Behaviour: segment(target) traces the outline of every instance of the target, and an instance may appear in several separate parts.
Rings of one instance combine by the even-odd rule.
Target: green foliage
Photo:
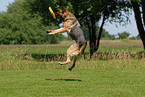
[[[33,17],[38,16],[42,17],[43,24],[48,25],[50,25],[48,24],[52,22],[58,25],[60,22],[57,21],[53,19],[53,18],[49,10],[49,8],[50,6],[53,10],[55,12],[60,11],[58,10],[62,9],[61,5],[65,5],[66,1],[65,3],[66,0],[26,0],[24,3],[25,6],[27,10],[31,13]],[[55,17],[58,19],[61,17],[57,16]]]
[[[94,17],[94,21],[97,22],[100,20],[101,16],[103,16],[103,14],[105,14],[105,18],[112,23],[112,22],[116,22],[121,24],[122,23],[127,24],[125,23],[129,22],[129,18],[130,12],[129,8],[131,8],[131,6],[129,2],[125,0],[108,0],[110,1],[106,0],[92,0],[94,1],[90,0],[91,1],[85,0],[66,0],[72,3],[70,4],[74,5],[73,6],[75,17],[76,15],[78,19],[79,19],[82,24],[84,24],[84,21],[87,25],[86,21],[87,22],[86,20],[88,19],[90,22],[88,23],[92,23],[91,22],[91,18]]]
[[[139,34],[135,37],[138,39],[140,39],[140,35]]]
[[[137,37],[133,36],[128,39],[132,40],[137,40]]]
[[[122,21],[120,22],[125,21],[123,22],[129,21],[124,19],[125,18],[129,19],[128,18],[127,15],[128,17],[129,12],[128,8],[125,8],[125,6],[130,6],[128,2],[120,1],[110,0],[112,1],[105,0],[101,0],[97,1],[93,0],[94,1],[82,0],[49,0],[49,2],[46,0],[26,0],[26,7],[31,10],[29,10],[29,11],[42,17],[43,17],[43,22],[44,24],[48,24],[49,22],[53,22],[56,24],[58,24],[58,22],[54,20],[49,12],[48,7],[51,6],[55,12],[59,10],[60,10],[62,5],[67,6],[69,11],[70,11],[74,14],[82,25],[83,31],[84,31],[86,40],[88,40],[90,39],[89,36],[91,37],[89,34],[91,33],[95,33],[98,31],[99,31],[96,26],[97,26],[96,24],[100,19],[101,17],[104,13],[105,12],[107,18],[111,17],[113,18],[109,21],[116,21],[114,22]],[[122,14],[121,10],[126,12],[127,16],[123,15]],[[114,39],[114,36],[108,36],[112,39]],[[96,28],[94,28],[90,25],[92,25]],[[94,21],[94,24],[91,22]],[[93,31],[93,29],[95,29],[94,32]],[[95,34],[92,36],[96,36]],[[59,18],[58,15],[57,18]],[[109,37],[108,39],[110,39]],[[117,20],[118,18],[118,21]]]
[[[115,35],[111,35],[104,29],[103,28],[102,33],[101,37],[103,37],[100,39],[109,40],[115,40],[115,38],[116,40]]]
[[[92,32],[94,28],[95,26],[95,30],[96,34],[93,35],[98,36],[96,35],[99,30],[97,23],[101,16],[102,15],[106,13],[106,18],[112,17],[110,21],[111,22],[115,20],[117,23],[117,18],[120,22],[125,21],[129,21],[124,19],[125,17],[128,19],[129,12],[128,8],[131,6],[125,1],[117,1],[113,2],[114,0],[109,1],[105,0],[95,1],[90,1],[84,0],[86,1],[79,0],[81,1],[63,0],[35,0],[16,0],[16,1],[8,6],[8,8],[7,12],[4,12],[0,13],[0,44],[35,44],[54,43],[58,43],[58,41],[66,39],[67,38],[62,35],[46,35],[48,34],[44,30],[53,29],[57,29],[58,27],[57,25],[62,21],[58,22],[57,20],[54,20],[50,13],[48,9],[50,5],[54,11],[55,12],[59,10],[60,10],[62,5],[66,5],[68,6],[68,10],[75,14],[75,15],[78,19],[82,25],[82,28],[84,32],[86,40],[90,39],[89,35],[91,30]],[[109,35],[109,33],[103,30],[102,35],[102,39],[115,39],[115,35]],[[122,17],[122,12],[120,12],[124,10],[127,16],[123,15]],[[91,20],[95,21],[93,25],[91,22],[92,22]],[[58,15],[57,18],[59,18]]]
[[[119,39],[127,39],[129,37],[130,33],[126,32],[122,32],[124,33],[118,33]]]
[[[63,40],[64,37],[61,35],[51,36],[47,35],[46,31],[44,31],[48,28],[54,29],[57,27],[53,24],[49,24],[49,27],[44,25],[42,22],[42,17],[35,15],[35,17],[31,17],[33,16],[29,13],[28,14],[28,9],[25,9],[24,2],[23,0],[16,0],[16,1],[8,6],[8,8],[7,12],[4,12],[0,14],[0,44],[36,44],[53,43],[58,43],[58,41]]]
[[[103,29],[101,37],[103,37],[100,39],[107,40],[115,40],[115,38],[116,40],[115,35],[111,35],[104,29]],[[85,39],[89,41],[90,40],[88,28],[84,25],[82,25],[82,29],[84,33]],[[96,31],[96,37],[98,35],[99,31],[99,26],[97,24]]]
[[[130,40],[128,39],[121,39],[122,42],[130,42]]]

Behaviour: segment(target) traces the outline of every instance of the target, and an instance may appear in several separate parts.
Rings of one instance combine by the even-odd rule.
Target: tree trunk
[[[89,18],[86,19],[89,30],[90,42],[90,59],[92,57],[93,53],[97,51],[99,47],[101,37],[103,28],[105,21],[106,19],[104,14],[103,18],[99,33],[98,40],[97,41],[97,45],[96,42],[96,22],[95,17],[91,16],[93,17]]]
[[[145,26],[145,0],[142,0],[142,4],[143,16],[144,28]]]
[[[96,44],[96,21],[95,17],[91,16],[92,17],[87,18],[87,23],[89,30],[90,44],[90,59],[92,55],[93,55]]]
[[[91,47],[90,52],[90,59],[91,57],[95,51],[94,51],[96,44],[96,22],[94,17],[91,17],[91,22],[92,26],[91,24],[92,33],[91,37],[90,41],[91,39],[90,44]]]
[[[100,43],[100,41],[102,33],[103,28],[106,18],[105,19],[105,14],[104,14],[101,26],[99,32],[97,43],[97,44],[94,51],[96,52],[98,50]]]
[[[131,0],[131,4],[132,4],[135,15],[136,22],[139,33],[140,36],[143,44],[145,50],[145,32],[143,22],[142,20],[140,8],[138,2],[133,1]]]

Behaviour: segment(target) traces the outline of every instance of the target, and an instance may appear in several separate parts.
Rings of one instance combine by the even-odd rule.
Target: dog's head
[[[66,9],[63,5],[62,8],[62,10],[61,10],[57,12],[56,11],[56,15],[60,15],[60,20],[65,19],[66,16],[68,11],[67,12],[67,7]]]

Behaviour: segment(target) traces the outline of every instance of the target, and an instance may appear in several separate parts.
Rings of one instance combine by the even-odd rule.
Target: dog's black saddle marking
[[[77,44],[79,44],[79,49],[84,43],[85,45],[85,38],[82,30],[79,26],[76,26],[72,27],[72,28],[69,34],[70,34],[71,38],[76,41]]]

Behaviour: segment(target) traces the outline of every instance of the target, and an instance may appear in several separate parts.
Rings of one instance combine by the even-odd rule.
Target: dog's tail
[[[81,56],[83,54],[86,47],[87,46],[87,42],[85,42],[85,43],[80,49]]]

